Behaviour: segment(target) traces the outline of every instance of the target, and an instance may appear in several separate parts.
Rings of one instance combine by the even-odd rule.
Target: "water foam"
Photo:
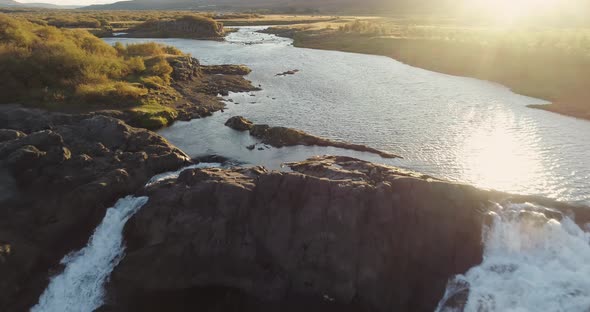
[[[31,312],[90,312],[104,305],[105,291],[104,285],[115,267],[123,259],[125,247],[123,243],[123,229],[127,221],[148,201],[148,197],[138,197],[128,196],[119,200],[113,207],[108,209],[104,218],[101,223],[95,230],[86,247],[78,251],[70,253],[63,258],[60,263],[66,266],[64,271],[51,279],[49,285],[40,298],[39,303],[31,309]],[[183,170],[220,167],[220,163],[200,163],[195,165],[188,166],[173,172],[168,172],[154,176],[146,185],[147,186],[169,179],[177,178]]]
[[[200,164],[192,165],[183,168],[176,171],[163,173],[155,176],[153,177],[147,182],[146,187],[157,183],[166,180],[178,178],[178,177],[183,171],[191,169],[213,168],[217,168],[222,166],[222,164],[218,163],[198,163]]]
[[[559,221],[548,217],[541,211],[542,207],[527,204],[502,207],[493,214],[493,224],[483,232],[485,246],[483,263],[450,281],[446,293],[437,310],[441,312],[461,311],[470,312],[512,312],[541,311],[590,312],[590,233],[583,231],[572,219],[565,217]]]
[[[60,262],[66,266],[64,272],[52,278],[48,287],[42,295],[38,304],[31,309],[32,312],[68,312],[93,311],[103,305],[104,296],[104,285],[114,268],[124,256],[124,248],[122,231],[126,222],[148,201],[148,197],[137,197],[129,196],[119,200],[113,207],[108,209],[102,222],[95,230],[86,247],[78,251],[66,255]]]

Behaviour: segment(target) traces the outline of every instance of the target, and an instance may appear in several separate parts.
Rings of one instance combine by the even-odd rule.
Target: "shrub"
[[[54,106],[61,103],[92,104],[106,104],[111,103],[140,104],[150,89],[160,89],[169,85],[172,68],[164,56],[171,54],[183,54],[177,49],[153,43],[125,45],[119,43],[111,46],[83,30],[67,30],[32,23],[25,20],[12,18],[0,13],[0,102],[42,103]]]
[[[172,73],[173,69],[168,62],[163,56],[157,56],[146,61],[146,73],[152,76],[158,76],[166,81],[169,81],[171,72]]]
[[[149,43],[129,44],[126,48],[126,56],[139,56],[144,57],[164,54],[164,50],[162,46],[156,43],[151,42]]]
[[[147,77],[142,77],[140,80],[141,83],[148,88],[153,89],[159,89],[164,88],[167,84],[163,79],[158,76],[149,76]]]

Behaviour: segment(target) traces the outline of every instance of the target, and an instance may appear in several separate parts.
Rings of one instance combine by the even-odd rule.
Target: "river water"
[[[449,76],[414,68],[384,57],[293,48],[287,39],[255,33],[256,28],[242,28],[225,42],[216,42],[173,39],[157,41],[176,46],[207,64],[242,63],[254,69],[249,79],[265,88],[261,92],[229,95],[228,109],[209,118],[178,123],[161,131],[162,135],[193,156],[219,154],[244,163],[279,168],[281,163],[319,154],[343,154],[377,162],[401,166],[449,179],[516,193],[537,194],[571,202],[588,203],[590,188],[590,122],[526,108],[526,105],[544,101],[518,95],[499,85],[473,79]],[[494,312],[514,311],[590,312],[590,225],[583,229],[567,217],[557,221],[543,214],[543,208],[530,204],[499,204],[490,213],[493,223],[481,234],[485,247],[483,263],[450,280],[437,311]],[[124,255],[122,231],[127,220],[147,202],[148,198],[125,197],[110,209],[85,248],[64,257],[65,271],[54,277],[33,311],[92,311],[104,303],[104,285],[114,268]],[[246,146],[257,142],[245,134],[224,127],[225,120],[234,115],[243,115],[256,122],[293,127],[333,139],[368,145],[404,156],[404,160],[385,160],[374,155],[330,148],[298,147],[249,151]],[[178,176],[178,171],[155,176],[148,184]],[[280,77],[274,75],[292,69],[301,70],[296,75]],[[128,43],[144,40],[118,38],[107,42],[122,41]],[[201,164],[190,168],[218,166],[221,164]]]
[[[284,161],[298,160],[316,154],[345,154],[377,162],[405,167],[441,178],[514,193],[541,195],[565,201],[582,202],[590,200],[590,122],[526,107],[530,104],[546,103],[542,100],[515,94],[501,85],[475,79],[445,75],[409,66],[386,57],[296,48],[291,45],[291,40],[254,32],[261,27],[245,27],[230,35],[225,42],[201,41],[181,39],[159,39],[154,41],[175,46],[199,59],[203,64],[246,64],[254,70],[247,78],[262,87],[263,91],[229,96],[235,103],[228,103],[228,109],[209,118],[178,123],[159,132],[192,156],[215,153],[248,163],[276,168]],[[347,152],[335,149],[298,147],[249,152],[245,147],[252,143],[252,139],[223,126],[224,121],[234,115],[242,115],[257,123],[292,127],[332,139],[367,145],[404,156],[404,161],[385,160],[370,154]],[[106,41],[127,43],[153,40],[115,38]],[[301,70],[297,74],[288,76],[275,75],[293,69]]]

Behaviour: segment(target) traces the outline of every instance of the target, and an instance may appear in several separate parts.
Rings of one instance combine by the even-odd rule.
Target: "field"
[[[237,26],[311,24],[340,20],[341,18],[333,16],[280,15],[264,15],[249,13],[228,13],[218,14],[207,12],[185,11],[99,11],[65,10],[27,9],[0,9],[0,13],[4,13],[13,17],[25,19],[35,24],[53,26],[61,28],[73,28],[86,30],[100,36],[109,35],[113,32],[124,32],[145,22],[156,20],[173,20],[187,16],[211,18],[228,26]]]

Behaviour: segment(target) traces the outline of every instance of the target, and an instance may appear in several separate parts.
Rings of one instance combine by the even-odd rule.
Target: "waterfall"
[[[527,311],[566,312],[590,312],[590,234],[582,229],[570,218],[564,217],[560,220],[549,218],[543,212],[545,208],[529,204],[498,206],[497,211],[492,213],[493,223],[483,232],[484,258],[481,264],[471,269],[464,275],[457,276],[449,282],[445,295],[439,304],[437,312],[523,312]]]
[[[148,201],[148,197],[138,197],[128,196],[118,200],[113,207],[108,209],[104,218],[101,223],[95,230],[88,243],[83,249],[66,255],[60,263],[66,266],[62,273],[52,278],[47,288],[41,296],[38,304],[32,308],[30,312],[91,312],[104,305],[105,291],[105,283],[116,266],[124,258],[123,230],[127,221]],[[200,163],[175,171],[154,176],[145,186],[149,186],[161,181],[178,177],[182,171],[190,169],[221,167],[220,163]]]
[[[32,312],[66,312],[93,311],[103,305],[104,291],[104,285],[114,268],[122,258],[124,250],[123,239],[123,228],[128,219],[134,214],[147,202],[148,198],[128,196],[119,200],[113,207],[108,209],[104,218],[90,239],[86,247],[80,250],[67,255],[60,262],[66,266],[64,272],[52,278],[48,287],[42,295],[38,304],[31,309]]]

